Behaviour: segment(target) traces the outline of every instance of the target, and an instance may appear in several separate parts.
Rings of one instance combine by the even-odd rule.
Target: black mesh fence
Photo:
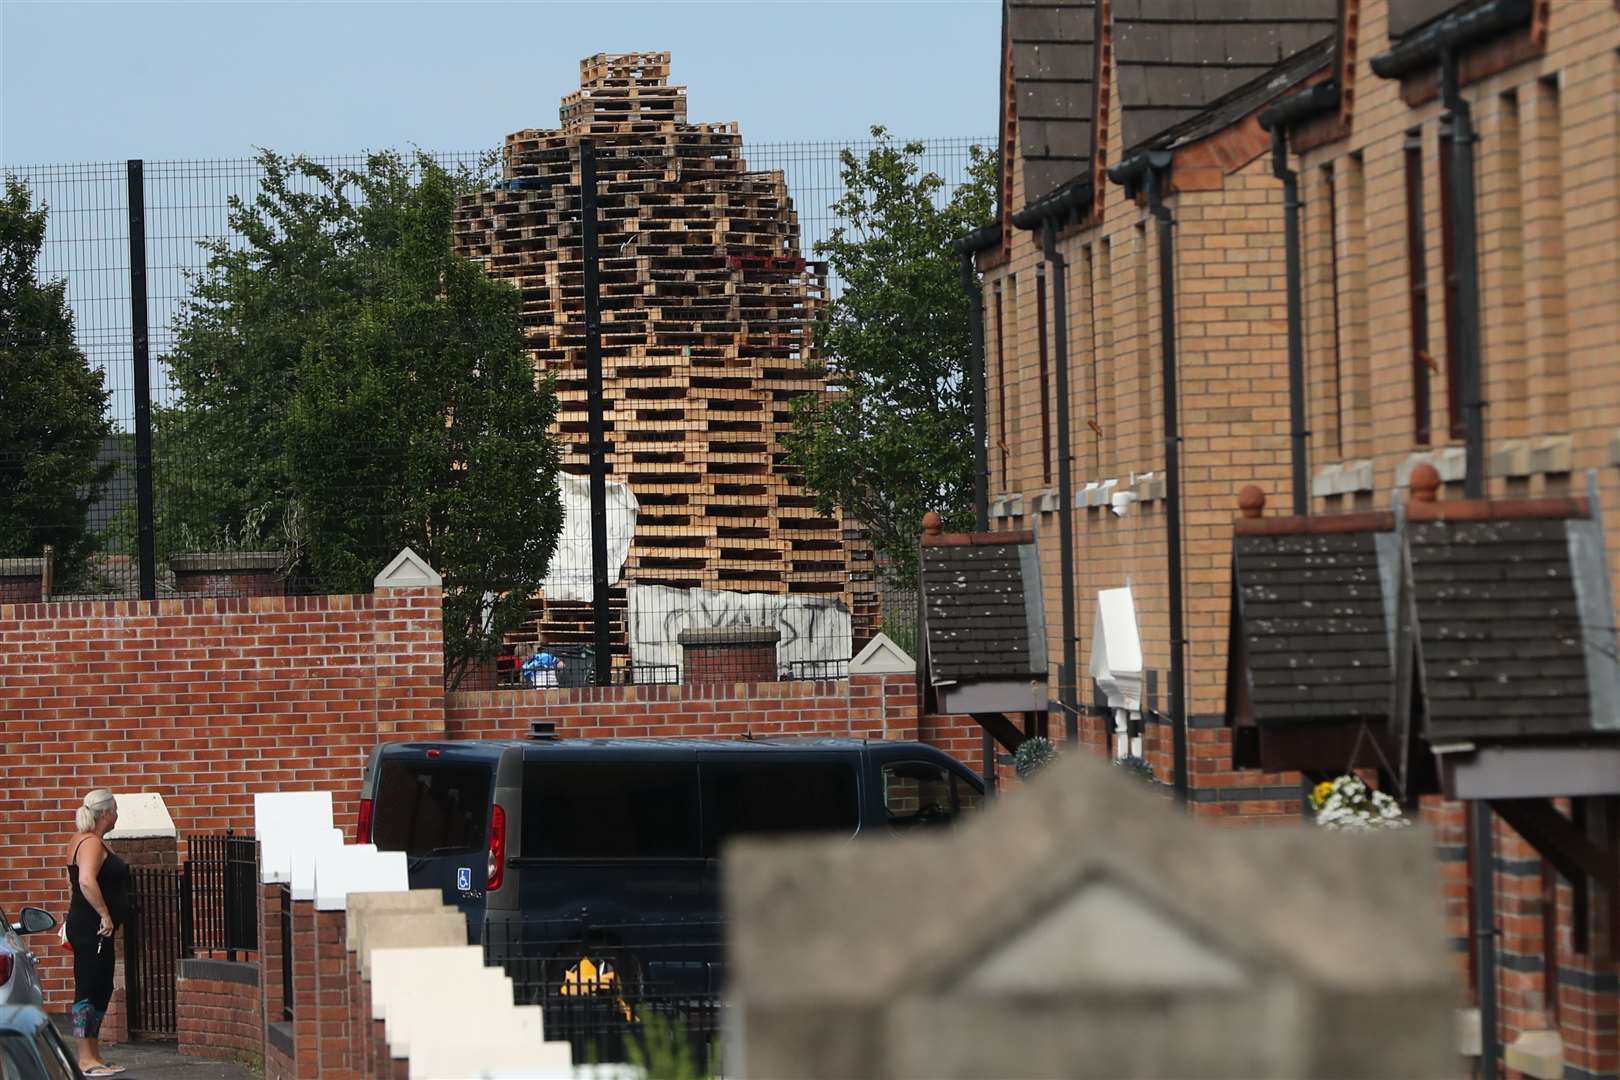
[[[683,631],[738,625],[777,630],[777,677],[836,677],[863,643],[882,628],[906,645],[915,603],[885,586],[860,522],[819,505],[788,462],[795,402],[837,392],[836,380],[814,361],[814,321],[843,286],[814,250],[835,228],[843,152],[865,155],[874,141],[747,145],[732,124],[686,124],[683,103],[643,93],[629,114],[598,97],[569,127],[515,132],[501,151],[427,155],[466,180],[454,222],[456,249],[519,290],[527,352],[557,393],[562,533],[545,577],[532,588],[528,622],[510,635],[508,657],[473,677],[530,686],[567,684],[598,650],[592,555],[593,517],[607,536],[609,647],[616,681],[680,681]],[[190,406],[170,360],[211,255],[249,243],[231,224],[232,199],[253,202],[268,176],[263,160],[144,162],[145,289],[151,402],[157,417],[152,446],[154,582],[156,595],[348,592],[354,578],[317,571],[296,544],[299,506],[286,484],[255,488],[240,478],[254,470],[263,446],[250,428],[233,441],[192,437],[172,417]],[[36,278],[64,284],[78,345],[105,381],[108,421],[92,483],[39,492],[38,455],[0,445],[0,491],[36,493],[0,538],[0,600],[140,595],[128,166],[123,163],[7,167],[50,212]],[[604,504],[594,514],[589,485],[590,430],[578,139],[585,132],[595,145],[606,485]],[[317,478],[331,501],[370,505],[378,485],[453,483],[390,460],[387,440],[362,453],[352,438],[333,448]],[[929,139],[920,166],[943,177],[942,200],[969,176],[970,148],[989,139]],[[231,505],[191,529],[183,501]],[[365,170],[366,156],[319,159],[324,168]],[[318,198],[321,185],[300,173],[289,178],[295,193]]]

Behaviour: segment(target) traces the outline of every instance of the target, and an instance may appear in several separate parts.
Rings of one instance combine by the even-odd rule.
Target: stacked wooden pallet
[[[597,163],[600,305],[610,476],[631,486],[642,507],[624,577],[631,584],[836,597],[852,611],[856,647],[874,632],[881,617],[870,545],[852,522],[821,514],[787,463],[782,437],[791,427],[793,400],[828,390],[811,365],[811,331],[825,295],[825,267],[802,259],[798,222],[782,172],[749,170],[736,124],[687,124],[685,87],[668,85],[669,53],[598,54],[581,62],[581,88],[561,99],[561,128],[521,130],[506,137],[502,182],[462,202],[457,227],[459,249],[517,287],[534,363],[557,387],[565,468],[586,471],[588,431],[578,153],[581,138],[592,140]],[[538,599],[535,635],[546,641],[579,639],[590,611]]]

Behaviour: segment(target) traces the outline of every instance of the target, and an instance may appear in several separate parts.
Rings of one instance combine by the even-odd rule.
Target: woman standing
[[[117,824],[117,802],[107,788],[89,791],[75,814],[76,831],[67,848],[67,870],[72,893],[66,924],[67,937],[74,954],[75,997],[72,1012],[80,1068],[87,1077],[112,1076],[125,1070],[102,1059],[98,1040],[100,1030],[113,989],[115,964],[114,934],[127,916],[130,871],[124,860],[107,848],[103,837]]]

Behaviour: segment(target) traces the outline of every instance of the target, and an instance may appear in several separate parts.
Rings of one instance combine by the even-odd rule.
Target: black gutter
[[[989,470],[987,448],[987,423],[983,310],[983,292],[976,273],[975,255],[1002,242],[1000,224],[992,224],[976,230],[952,242],[952,247],[961,255],[961,285],[969,301],[970,349],[968,377],[972,396],[972,427],[974,443],[974,466],[973,483],[976,530],[989,530],[988,494]]]
[[[1058,702],[1064,716],[1065,738],[1070,744],[1078,743],[1078,652],[1077,648],[1072,475],[1074,467],[1070,427],[1069,371],[1067,337],[1066,259],[1057,251],[1056,241],[1059,228],[1069,220],[1077,220],[1092,203],[1093,187],[1088,176],[1071,181],[1013,215],[1013,224],[1022,229],[1042,229],[1043,258],[1052,267],[1053,311],[1056,376],[1055,394],[1058,413],[1057,436],[1061,608],[1062,668],[1059,673]]]
[[[1458,279],[1457,369],[1464,412],[1466,467],[1463,490],[1466,498],[1483,498],[1485,493],[1484,408],[1481,366],[1473,132],[1470,104],[1460,95],[1459,53],[1474,44],[1530,22],[1533,0],[1494,0],[1477,8],[1446,17],[1392,49],[1371,59],[1373,73],[1385,78],[1398,78],[1440,63],[1441,98],[1447,111],[1442,120],[1442,152],[1451,153],[1453,262]],[[1476,945],[1476,990],[1481,1022],[1481,1076],[1482,1080],[1497,1080],[1499,1061],[1494,886],[1494,845],[1493,814],[1488,801],[1478,800],[1470,807],[1470,839],[1474,854],[1471,916]]]
[[[1370,66],[1374,73],[1383,78],[1399,78],[1437,63],[1445,51],[1459,49],[1480,40],[1526,24],[1532,16],[1533,0],[1492,0],[1485,5],[1447,16],[1387,51],[1371,57]]]
[[[1179,452],[1180,448],[1176,346],[1176,305],[1173,216],[1163,201],[1163,187],[1173,154],[1168,150],[1138,151],[1107,171],[1110,180],[1123,186],[1130,195],[1145,187],[1149,212],[1157,220],[1163,370],[1167,553],[1170,656],[1169,661],[1168,718],[1173,734],[1173,785],[1176,796],[1184,805],[1189,799],[1189,774],[1184,661],[1185,643],[1179,491]]]

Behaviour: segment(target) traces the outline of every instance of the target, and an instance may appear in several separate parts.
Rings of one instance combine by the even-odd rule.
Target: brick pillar
[[[763,627],[734,626],[683,630],[677,637],[683,651],[683,681],[688,684],[773,682],[778,680],[777,647],[781,636],[779,630]]]
[[[0,558],[0,604],[25,604],[42,602],[46,594],[46,560],[42,558]]]
[[[346,912],[342,910],[319,910],[314,912],[316,991],[315,1015],[318,1075],[329,1080],[357,1080],[358,1074],[350,1053],[351,982],[349,956],[346,946]]]
[[[368,1077],[372,1075],[369,1061],[370,1007],[368,983],[360,977],[359,957],[354,951],[346,951],[346,962],[349,988],[348,995],[348,1040],[350,1065],[362,1075]]]
[[[279,883],[260,883],[259,888],[259,918],[261,1014],[267,1026],[281,1022],[284,1012],[282,959],[283,955],[282,928],[283,889]]]
[[[293,1025],[295,1071],[299,1077],[314,1077],[319,1075],[319,1035],[318,1013],[319,1005],[316,914],[313,900],[294,899],[292,903]]]
[[[372,1048],[369,1063],[368,1076],[379,1077],[391,1074],[391,1057],[388,1045],[385,1022],[381,1020],[373,1020],[372,1025]]]

